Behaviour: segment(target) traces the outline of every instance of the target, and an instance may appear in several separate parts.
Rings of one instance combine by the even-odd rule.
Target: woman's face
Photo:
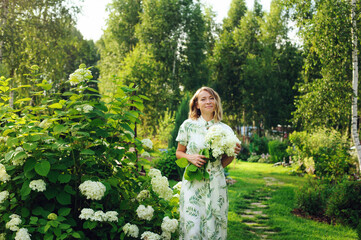
[[[201,112],[202,115],[207,114],[214,113],[216,106],[216,101],[214,97],[207,91],[204,90],[200,92],[198,96],[197,107]]]

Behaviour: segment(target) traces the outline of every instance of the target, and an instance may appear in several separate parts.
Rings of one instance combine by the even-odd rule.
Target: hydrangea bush
[[[93,80],[89,69],[81,65],[79,69],[69,76],[68,84],[70,91],[64,92],[57,91],[57,87],[41,77],[37,67],[33,67],[28,79],[30,84],[13,89],[9,87],[9,79],[0,78],[0,93],[1,97],[0,108],[1,133],[0,140],[0,239],[140,239],[159,239],[162,235],[166,240],[177,236],[176,220],[178,216],[179,189],[170,189],[166,178],[159,175],[142,176],[138,174],[136,153],[143,151],[142,141],[134,137],[133,130],[143,106],[143,96],[137,96],[133,87],[119,86],[119,95],[114,96],[109,103],[103,102],[97,90],[90,87],[98,83]],[[28,90],[29,98],[15,99],[13,108],[9,107],[9,92],[13,90],[15,98],[18,91]],[[130,150],[135,147],[136,152]]]

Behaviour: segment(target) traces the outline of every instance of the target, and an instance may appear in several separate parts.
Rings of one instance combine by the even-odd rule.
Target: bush
[[[285,159],[287,161],[288,154],[286,150],[287,148],[287,144],[284,142],[282,142],[277,140],[273,140],[269,142],[268,143],[269,153],[271,156],[271,162],[275,163],[277,162],[281,162]]]
[[[178,181],[182,179],[184,169],[179,168],[177,164],[176,163],[177,158],[176,157],[176,150],[175,148],[171,148],[166,151],[167,152],[162,152],[161,156],[159,158],[155,158],[153,161],[154,163],[154,167],[160,170],[164,176],[165,176],[170,179],[172,179]]]
[[[335,186],[333,192],[329,197],[327,202],[326,215],[340,223],[348,225],[354,228],[356,228],[359,223],[361,219],[361,182],[355,181],[343,181]]]
[[[261,157],[259,156],[261,155],[252,155],[246,160],[249,162],[258,162]]]
[[[300,166],[305,169],[308,173],[317,175],[316,176],[329,182],[337,182],[354,173],[355,164],[349,152],[349,146],[347,136],[341,136],[341,134],[335,130],[331,129],[318,129],[311,133],[303,132],[295,132],[291,134],[289,138],[294,147],[289,147],[287,150],[289,154],[293,155],[294,160],[298,161]]]
[[[305,212],[315,216],[324,216],[328,198],[332,191],[332,187],[331,189],[328,184],[324,184],[319,181],[310,180],[308,184],[306,184],[301,188],[299,190],[296,194],[296,200],[298,208]]]
[[[0,78],[1,111],[0,126],[1,137],[5,144],[1,144],[0,161],[0,233],[6,233],[6,239],[14,239],[17,229],[8,227],[16,222],[19,228],[26,228],[32,239],[124,239],[126,234],[122,229],[126,223],[137,224],[140,234],[149,230],[161,234],[161,224],[164,217],[178,218],[177,208],[178,204],[176,199],[172,200],[172,193],[166,183],[162,185],[164,192],[169,193],[166,200],[160,191],[154,191],[150,178],[140,176],[136,167],[137,159],[136,152],[131,150],[143,151],[141,140],[134,138],[134,125],[139,122],[140,111],[143,107],[143,99],[137,96],[133,87],[119,86],[119,94],[109,104],[92,97],[100,96],[96,89],[90,88],[88,84],[94,82],[88,68],[81,66],[74,74],[70,75],[70,91],[62,94],[52,91],[52,84],[39,78],[47,74],[38,74],[35,66],[29,80],[31,87],[29,98],[15,99],[13,108],[9,108],[9,79]],[[151,206],[154,210],[151,221],[144,220],[136,211],[140,205]],[[143,190],[149,191],[148,198],[136,201],[138,193]],[[22,90],[27,89],[27,85],[12,91]]]
[[[247,161],[247,160],[250,156],[249,146],[246,144],[242,144],[242,147],[240,152],[237,156],[237,159],[239,159],[243,161]]]
[[[260,137],[256,134],[253,134],[250,139],[249,149],[251,153],[254,153],[259,155],[263,153],[265,154],[268,153],[268,139],[265,137]]]

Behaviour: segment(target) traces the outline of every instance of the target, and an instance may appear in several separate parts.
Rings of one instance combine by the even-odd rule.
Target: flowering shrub
[[[145,149],[150,150],[154,149],[153,148],[153,142],[149,139],[142,139],[141,141]]]
[[[28,79],[31,85],[10,89],[8,79],[0,78],[0,133],[0,238],[13,239],[124,239],[135,237],[151,238],[147,230],[160,236],[163,232],[161,225],[165,216],[175,220],[178,216],[178,197],[158,196],[168,191],[169,187],[158,187],[156,193],[152,187],[152,177],[139,175],[135,163],[138,157],[129,148],[135,148],[139,152],[143,151],[143,143],[134,136],[134,125],[139,122],[138,117],[143,106],[142,96],[137,96],[133,87],[119,86],[119,95],[115,96],[108,104],[98,100],[100,95],[96,89],[89,87],[90,83],[95,84],[88,69],[82,66],[70,76],[68,83],[72,86],[69,92],[61,93],[54,91],[50,82],[40,79],[40,75],[34,67]],[[13,108],[9,107],[9,91],[29,89],[30,98],[15,99]],[[149,206],[145,219],[139,217],[136,212],[140,205]],[[166,180],[158,174],[162,183],[167,184]],[[147,220],[151,216],[149,208],[153,209],[151,221]],[[177,230],[170,235],[176,238]],[[178,193],[175,189],[174,195]]]

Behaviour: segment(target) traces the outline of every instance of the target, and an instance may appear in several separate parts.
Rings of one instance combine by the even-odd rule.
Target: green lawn
[[[230,176],[237,181],[234,185],[229,185],[229,198],[230,206],[229,211],[228,236],[228,240],[257,239],[261,239],[260,234],[256,235],[250,231],[254,231],[244,223],[247,218],[241,216],[244,211],[249,208],[251,203],[261,199],[269,207],[262,211],[269,216],[258,219],[258,222],[268,227],[275,233],[271,235],[266,239],[299,240],[305,239],[316,240],[326,239],[329,240],[357,239],[356,231],[350,228],[339,225],[330,225],[309,220],[294,216],[290,211],[295,208],[295,191],[302,185],[307,183],[307,179],[304,177],[293,176],[289,175],[290,168],[281,167],[274,167],[270,164],[253,163],[243,162],[235,162],[230,165],[229,170]],[[271,186],[267,186],[264,177],[271,177],[284,184],[278,183]],[[267,196],[271,197],[268,200],[263,198]]]

